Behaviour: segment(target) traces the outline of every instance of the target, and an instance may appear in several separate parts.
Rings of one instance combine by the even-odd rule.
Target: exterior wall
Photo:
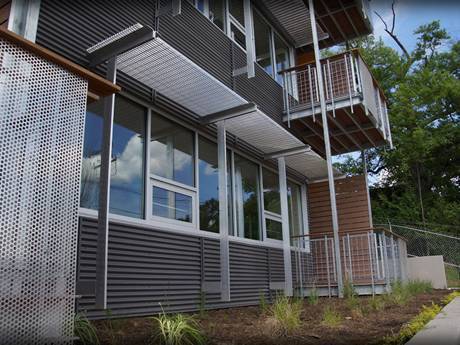
[[[0,0],[0,27],[6,29],[7,29],[8,25],[8,21],[10,13],[11,7],[11,0]]]
[[[220,260],[218,239],[200,237],[195,234],[185,235],[139,226],[129,226],[111,221],[109,231],[108,308],[114,317],[121,317],[151,315],[161,311],[160,302],[165,311],[193,311],[199,309],[202,298],[207,309],[259,304],[260,295],[264,294],[268,300],[273,292],[269,288],[284,281],[283,249],[252,245],[230,240],[230,267],[231,303],[220,303]],[[78,275],[77,280],[79,285],[86,283],[90,285],[95,279],[97,221],[89,218],[80,218],[80,229]],[[94,294],[86,293],[78,302],[78,309],[87,311],[89,318],[107,318],[106,312],[96,309],[94,305]]]
[[[257,65],[255,78],[248,79],[246,74],[233,78],[233,70],[246,65],[246,54],[217,27],[187,1],[182,1],[182,13],[174,17],[169,13],[162,14],[159,18],[155,18],[155,1],[142,0],[131,3],[116,1],[111,3],[110,8],[103,2],[93,3],[83,0],[58,2],[51,0],[42,0],[37,36],[37,43],[51,49],[83,66],[87,65],[86,48],[136,23],[155,27],[159,35],[169,44],[224,84],[238,93],[249,101],[253,101],[269,116],[282,124],[283,100],[283,88]],[[150,98],[152,92],[120,72],[119,76],[121,86],[137,96]]]
[[[409,280],[413,280],[428,281],[432,283],[434,289],[447,289],[447,282],[446,278],[444,265],[444,261],[442,256],[426,256],[424,257],[411,257],[407,259],[408,272],[408,276]]]
[[[364,175],[349,178],[339,179],[335,180],[336,195],[339,226],[339,232],[345,233],[362,230],[367,231],[370,227],[368,194]],[[332,234],[332,221],[328,182],[324,182],[312,183],[308,185],[308,197],[310,208],[309,212],[310,234],[313,235],[323,233],[328,233]]]

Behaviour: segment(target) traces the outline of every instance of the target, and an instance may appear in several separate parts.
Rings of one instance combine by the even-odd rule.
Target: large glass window
[[[244,18],[244,1],[242,0],[228,0],[229,7],[229,11],[230,15],[244,27],[245,23]]]
[[[152,214],[153,216],[171,219],[189,223],[192,223],[193,219],[193,207],[194,205],[192,196],[173,191],[160,187],[154,185],[152,188]]]
[[[217,26],[222,30],[225,31],[225,9],[224,0],[209,0],[209,19]]]
[[[279,72],[283,70],[288,69],[290,65],[289,52],[289,48],[280,37],[279,35],[275,33],[274,36],[275,57],[276,65],[276,80],[281,84],[283,84],[283,76]]]
[[[144,214],[144,159],[145,155],[144,151],[146,115],[146,109],[133,102],[121,97],[116,97],[113,131],[111,172],[110,195],[110,212],[131,217],[143,218]]]
[[[273,68],[271,52],[271,31],[270,27],[263,19],[258,13],[257,11],[253,11],[254,15],[254,26],[255,46],[256,60],[258,63],[269,75],[273,76]]]
[[[219,231],[219,178],[217,145],[200,137],[199,140],[199,192],[200,214],[200,229],[218,233]]]
[[[150,156],[150,172],[155,175],[190,186],[195,186],[194,175],[194,133],[156,114],[152,114],[151,127]]]
[[[288,205],[289,217],[290,233],[291,237],[303,235],[302,213],[301,196],[301,187],[297,184],[288,181]],[[294,242],[291,238],[291,244]]]
[[[282,232],[281,211],[279,183],[279,178],[278,174],[272,172],[266,169],[263,169],[263,185],[264,207],[264,215],[266,230],[267,238],[272,239],[282,240],[283,238]]]
[[[259,211],[259,177],[258,166],[240,156],[235,155],[235,173],[234,180],[235,178],[236,196],[235,194],[237,211],[236,212],[238,236],[256,240],[260,240]]]
[[[115,104],[111,166],[110,212],[131,217],[142,218],[144,214],[144,160],[146,109],[122,97],[117,97]],[[97,209],[99,202],[99,186],[101,159],[102,138],[103,116],[103,101],[88,105],[85,128],[85,136],[82,169],[80,201],[81,207]]]

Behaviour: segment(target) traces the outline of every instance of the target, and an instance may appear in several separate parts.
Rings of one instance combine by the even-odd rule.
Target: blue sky
[[[400,0],[396,2],[396,19],[395,32],[407,48],[411,50],[415,47],[416,41],[413,33],[420,25],[428,23],[434,20],[440,20],[442,25],[448,32],[454,41],[460,40],[460,0],[454,0],[450,1],[446,0],[431,1],[425,0]],[[376,11],[386,20],[390,27],[392,18],[391,6],[392,0],[370,0],[371,11]],[[373,13],[374,32],[376,36],[382,37],[385,43],[395,48],[398,48],[394,42],[384,30],[384,26],[380,19]]]

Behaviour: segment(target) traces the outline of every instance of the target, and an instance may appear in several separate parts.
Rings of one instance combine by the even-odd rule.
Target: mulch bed
[[[363,314],[351,312],[345,301],[334,298],[321,298],[316,306],[309,305],[306,300],[301,317],[302,325],[299,330],[286,337],[275,335],[269,317],[262,313],[260,307],[246,307],[209,311],[201,318],[196,319],[209,340],[209,345],[241,345],[245,344],[266,345],[336,345],[344,344],[351,345],[380,344],[385,336],[398,333],[401,326],[407,322],[421,311],[422,306],[440,302],[450,292],[447,290],[436,290],[429,294],[422,294],[415,297],[404,306],[390,305],[379,311],[373,311],[366,307]],[[153,328],[151,319],[142,319],[116,320],[112,328],[115,332],[108,331],[107,321],[96,322],[102,345],[128,344],[143,345],[152,344],[151,336]],[[327,327],[321,323],[323,312],[328,305],[339,312],[344,319],[338,327]],[[360,297],[360,305],[365,307],[371,297]]]

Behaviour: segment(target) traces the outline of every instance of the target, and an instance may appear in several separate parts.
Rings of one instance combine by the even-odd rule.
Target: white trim
[[[305,248],[308,254],[309,253],[311,252],[310,240],[309,236],[304,236],[310,234],[309,223],[308,204],[307,185],[303,184],[299,187],[301,187],[301,202],[302,218],[302,222],[303,226],[302,227],[304,238]]]
[[[259,216],[260,228],[262,231],[261,235],[262,239],[260,240],[265,241],[269,239],[267,233],[266,223],[265,216],[265,208],[264,199],[265,201],[264,194],[264,187],[263,168],[260,164],[259,167],[258,171],[259,177],[259,196],[260,202],[259,211],[261,216]]]
[[[150,151],[151,129],[151,118],[152,109],[149,107],[147,107],[147,112],[145,140],[145,157],[144,175],[145,173],[144,180],[144,219],[148,219],[152,212],[152,200],[151,187],[149,182],[150,170]]]
[[[22,36],[26,39],[30,41],[35,42],[36,38],[38,23],[41,1],[39,0],[12,0],[8,24],[8,30],[12,31]]]
[[[199,168],[199,161],[200,163],[199,154],[199,135],[195,130],[194,135],[194,145],[195,149],[194,151],[195,155],[194,168],[194,173],[196,196],[196,200],[197,204],[194,211],[195,212],[196,222],[197,228],[200,229],[200,189]]]
[[[164,183],[172,186],[177,187],[181,189],[197,193],[197,188],[192,186],[175,181],[171,179],[166,178],[155,174],[150,174],[150,178]]]
[[[247,75],[249,79],[255,77],[255,45],[254,24],[253,15],[252,11],[251,0],[243,0],[244,14],[245,26],[246,30],[245,34],[246,44],[247,70]]]

